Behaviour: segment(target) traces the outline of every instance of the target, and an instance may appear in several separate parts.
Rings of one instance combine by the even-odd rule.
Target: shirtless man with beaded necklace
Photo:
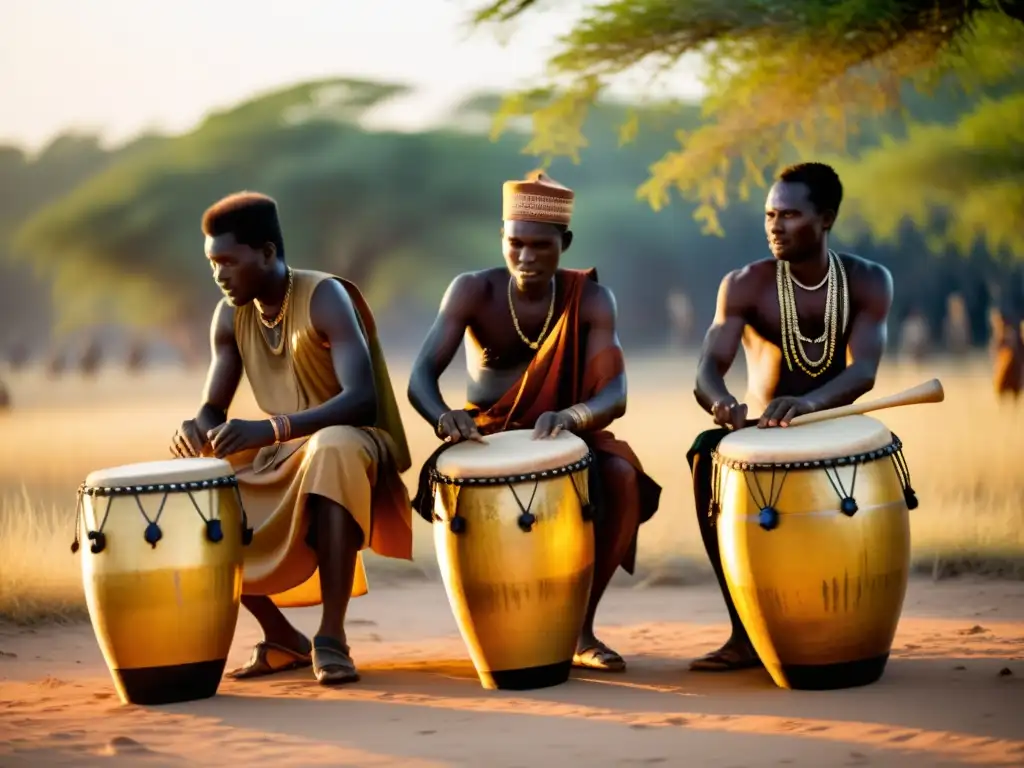
[[[692,662],[691,670],[720,671],[754,667],[761,663],[737,614],[724,579],[711,506],[711,453],[731,429],[755,425],[759,428],[786,427],[795,416],[851,403],[872,389],[887,337],[887,321],[893,298],[892,278],[887,268],[852,254],[837,254],[828,247],[828,236],[837,216],[842,197],[842,184],[833,169],[821,163],[807,163],[789,167],[780,173],[766,198],[765,230],[773,256],[728,273],[720,284],[715,317],[706,335],[697,372],[695,394],[699,404],[711,414],[718,428],[699,434],[687,456],[693,478],[695,504],[703,542],[718,579],[732,622],[732,636],[721,648]],[[741,404],[728,390],[724,379],[742,343],[748,367],[747,401]],[[748,413],[760,414],[757,419],[748,419]]]

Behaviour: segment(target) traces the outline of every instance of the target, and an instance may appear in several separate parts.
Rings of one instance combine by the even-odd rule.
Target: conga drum
[[[242,587],[243,545],[252,540],[231,464],[216,458],[189,458],[121,466],[92,472],[80,488],[74,552],[83,533],[89,544],[82,551],[83,584],[92,625],[122,703],[163,704],[211,697],[217,692],[236,627]]]
[[[588,471],[594,457],[583,440],[567,431],[552,438],[532,439],[532,431],[517,430],[488,436],[486,445],[471,441],[456,444],[439,456],[431,475],[434,485],[434,539],[439,564],[453,614],[484,689],[524,690],[556,685],[567,681],[589,599],[594,565],[593,523],[588,491]]]
[[[861,414],[788,428],[740,429],[724,438],[713,456],[717,532],[724,576],[737,611],[761,660],[778,687],[797,689],[836,689],[876,682],[884,672],[904,601],[910,564],[909,510],[917,506],[900,441],[881,422]]]

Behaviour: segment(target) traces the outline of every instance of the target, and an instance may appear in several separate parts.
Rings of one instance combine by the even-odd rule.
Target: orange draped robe
[[[624,360],[619,347],[606,350],[588,364],[586,358],[586,329],[580,319],[580,306],[587,280],[598,281],[596,269],[561,271],[565,296],[565,307],[554,327],[519,380],[489,409],[484,410],[471,403],[466,405],[483,435],[514,429],[532,429],[540,415],[549,411],[559,411],[592,398],[609,382],[624,371]],[[641,524],[649,520],[657,510],[660,502],[661,487],[644,472],[641,461],[627,443],[618,439],[607,429],[580,434],[600,460],[602,454],[619,457],[631,465],[637,473]],[[451,446],[442,445],[427,461],[419,477],[419,487],[414,506],[425,519],[432,520],[433,494],[429,474],[438,455]],[[632,544],[621,565],[630,575],[635,571],[636,543],[635,533]],[[599,471],[590,473],[599,500],[602,496]],[[607,510],[605,514],[614,514],[614,510]]]

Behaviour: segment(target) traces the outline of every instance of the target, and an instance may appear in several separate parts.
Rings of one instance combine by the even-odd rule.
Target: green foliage
[[[217,114],[184,136],[155,138],[108,166],[27,219],[16,235],[17,256],[52,281],[59,331],[108,322],[136,326],[166,326],[204,317],[217,295],[203,255],[199,222],[203,209],[218,197],[239,189],[260,189],[280,201],[288,258],[300,265],[334,271],[358,282],[381,312],[406,301],[433,308],[455,272],[498,264],[502,181],[522,176],[531,167],[512,136],[495,144],[485,134],[446,129],[420,133],[373,132],[362,129],[357,121],[366,107],[401,92],[394,86],[335,81],[307,84],[267,94]],[[621,223],[645,212],[642,206],[630,203],[631,190],[641,180],[637,171],[670,147],[670,137],[649,129],[623,153],[610,153],[616,138],[595,141],[593,163],[554,173],[579,191],[577,250],[584,266],[601,262]],[[608,136],[608,127],[624,120],[626,107],[607,105],[591,112],[591,126]],[[500,103],[500,97],[485,95],[467,101],[457,112],[462,118]],[[594,203],[598,198],[609,200],[607,209]]]
[[[549,158],[561,155],[576,159],[586,140],[580,127],[610,78],[639,66],[667,73],[686,53],[703,55],[708,93],[703,105],[704,125],[678,133],[678,146],[652,165],[638,193],[658,211],[670,202],[673,189],[697,203],[694,213],[707,233],[722,234],[719,215],[735,192],[741,199],[784,161],[811,153],[846,151],[861,125],[904,106],[908,91],[931,93],[949,82],[968,92],[1012,80],[1021,74],[1020,50],[1024,49],[1024,2],[973,0],[839,0],[606,0],[591,7],[561,41],[561,50],[550,63],[555,79],[563,85],[509,98],[495,121],[498,132],[513,116],[532,116],[534,134],[525,151]],[[476,12],[477,23],[505,23],[536,6],[531,1],[494,0]]]
[[[966,255],[979,244],[992,255],[1024,255],[1024,230],[1021,225],[1024,202],[1024,93],[1000,99],[984,99],[955,125],[912,123],[903,139],[888,139],[854,159],[835,158],[830,160],[843,176],[848,196],[844,217],[852,218],[861,231],[882,242],[897,243],[906,217],[921,230],[933,233],[927,242],[931,249],[940,253],[949,246]]]
[[[17,151],[0,151],[0,190],[12,179],[41,196],[29,206],[14,194],[0,201],[0,221],[25,221],[17,231],[18,258],[37,269],[52,289],[58,332],[111,323],[135,328],[185,325],[205,346],[210,309],[219,297],[204,260],[199,222],[203,209],[220,196],[242,188],[264,190],[280,201],[288,260],[297,266],[330,270],[357,281],[384,325],[417,338],[455,273],[500,264],[499,235],[502,181],[521,177],[536,161],[521,152],[525,132],[511,124],[495,142],[487,137],[486,126],[503,97],[487,93],[465,100],[443,129],[413,133],[366,130],[358,122],[368,107],[403,91],[398,86],[328,81],[271,92],[216,114],[182,137],[150,136],[109,152],[80,138],[55,143],[65,149],[30,158]],[[595,267],[618,297],[620,330],[625,343],[664,337],[667,292],[683,288],[692,299],[700,324],[711,316],[717,283],[725,272],[766,254],[758,194],[717,214],[727,238],[703,238],[689,203],[676,215],[658,214],[635,195],[652,164],[676,146],[675,129],[702,130],[701,108],[682,104],[626,105],[604,100],[589,108],[581,132],[589,136],[576,164],[568,157],[550,157],[550,174],[576,191],[575,240],[563,263],[571,267]],[[932,258],[920,238],[895,229],[892,244],[878,247],[853,213],[863,192],[852,177],[850,213],[840,217],[839,242],[892,268],[897,283],[896,317],[907,302],[935,295],[940,312],[946,283],[960,281],[990,267],[984,247],[975,246],[968,261]],[[931,100],[909,93],[908,108],[938,129],[958,130],[958,113],[977,102],[950,90]],[[861,126],[864,152],[885,132],[910,141],[899,117],[887,114]],[[901,190],[914,189],[893,176],[892,205],[905,204]],[[35,298],[24,313],[10,313],[9,330],[39,309]],[[728,186],[740,187],[745,175],[734,169]],[[919,276],[925,272],[936,280],[925,292]],[[993,104],[1006,94],[992,93]]]

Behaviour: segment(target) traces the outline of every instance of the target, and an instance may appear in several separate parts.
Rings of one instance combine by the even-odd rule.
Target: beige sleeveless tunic
[[[316,494],[329,498],[348,510],[364,532],[363,545],[386,557],[412,559],[411,507],[408,492],[400,476],[412,463],[372,314],[355,285],[328,273],[293,269],[292,297],[283,325],[281,349],[272,349],[262,331],[254,304],[235,309],[235,333],[245,372],[259,408],[269,415],[291,414],[319,406],[341,392],[328,347],[311,324],[309,304],[316,286],[325,279],[337,279],[351,296],[370,349],[378,401],[378,419],[374,429],[332,426],[307,437],[229,457],[238,478],[243,501],[255,534],[251,545],[245,548],[243,594],[269,595],[280,606],[316,605],[321,603],[316,555],[306,542],[309,523],[304,507],[307,494]],[[367,592],[361,554],[353,587],[353,597]]]

